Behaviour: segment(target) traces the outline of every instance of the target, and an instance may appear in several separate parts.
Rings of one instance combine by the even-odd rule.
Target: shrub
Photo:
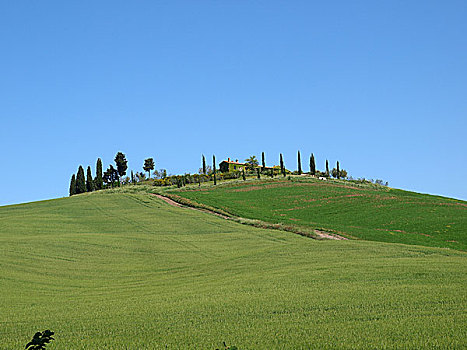
[[[236,179],[240,178],[241,174],[241,171],[230,171],[232,172],[220,173],[218,174],[224,178],[222,179]]]
[[[46,331],[34,333],[35,334],[30,342],[26,345],[25,349],[28,350],[43,350],[49,342],[55,339],[52,337],[55,333],[49,330],[44,330]]]

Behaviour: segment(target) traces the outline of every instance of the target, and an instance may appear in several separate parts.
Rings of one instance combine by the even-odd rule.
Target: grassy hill
[[[405,191],[369,184],[335,180],[322,181],[308,177],[292,177],[290,181],[285,178],[271,180],[251,181],[198,188],[196,187],[169,191],[183,197],[218,208],[237,216],[253,219],[259,219],[268,222],[322,229],[348,237],[374,241],[391,242],[467,250],[467,202],[453,199]]]
[[[56,341],[47,349],[216,349],[224,341],[241,349],[378,348],[467,348],[466,282],[467,260],[464,252],[446,249],[362,241],[318,241],[286,232],[253,228],[189,209],[171,207],[150,194],[102,192],[62,199],[11,206],[0,207],[0,349],[21,349],[36,331],[49,328],[56,332]],[[209,191],[187,193],[214,199],[218,190]],[[262,191],[229,192],[225,194],[248,195]]]

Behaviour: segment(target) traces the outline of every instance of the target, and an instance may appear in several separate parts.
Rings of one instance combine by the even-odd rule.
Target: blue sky
[[[101,157],[106,168],[118,150],[127,154],[130,169],[140,172],[145,157],[154,157],[158,168],[166,168],[170,173],[193,172],[199,168],[201,153],[210,158],[214,152],[219,161],[228,157],[241,159],[266,152],[267,164],[278,164],[279,152],[283,152],[287,168],[296,168],[296,151],[300,150],[305,161],[312,151],[321,170],[327,158],[333,166],[337,160],[354,177],[381,178],[395,187],[467,200],[467,140],[467,1],[138,1],[1,1],[0,6],[0,148],[2,152],[0,179],[0,205],[66,196],[71,176],[80,164],[94,168],[97,157]]]

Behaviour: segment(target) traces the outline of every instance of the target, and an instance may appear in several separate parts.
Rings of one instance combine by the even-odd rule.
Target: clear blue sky
[[[333,166],[336,160],[354,177],[381,178],[394,187],[467,199],[467,1],[116,1],[0,1],[0,148],[2,152],[0,179],[0,205],[66,196],[71,175],[80,164],[94,168],[97,157],[102,157],[105,167],[112,162],[116,151],[124,151],[129,161],[129,168],[140,171],[144,158],[154,156],[157,168],[165,168],[171,173],[198,171],[202,152],[209,158],[215,153],[219,161],[228,157],[242,159],[265,150],[268,164],[278,164],[279,152],[283,152],[287,168],[296,168],[296,151],[300,149],[305,163],[311,151],[316,155],[318,168],[323,169],[326,157]]]

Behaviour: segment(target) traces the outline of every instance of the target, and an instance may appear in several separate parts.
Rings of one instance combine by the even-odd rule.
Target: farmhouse
[[[246,163],[238,162],[238,158],[234,161],[230,159],[232,158],[227,158],[229,159],[223,161],[219,164],[219,168],[221,172],[241,171],[244,167],[246,170]],[[279,167],[277,166],[273,167],[266,167],[264,168],[268,170],[272,169],[276,169]],[[261,165],[257,167],[263,168],[261,166]]]

